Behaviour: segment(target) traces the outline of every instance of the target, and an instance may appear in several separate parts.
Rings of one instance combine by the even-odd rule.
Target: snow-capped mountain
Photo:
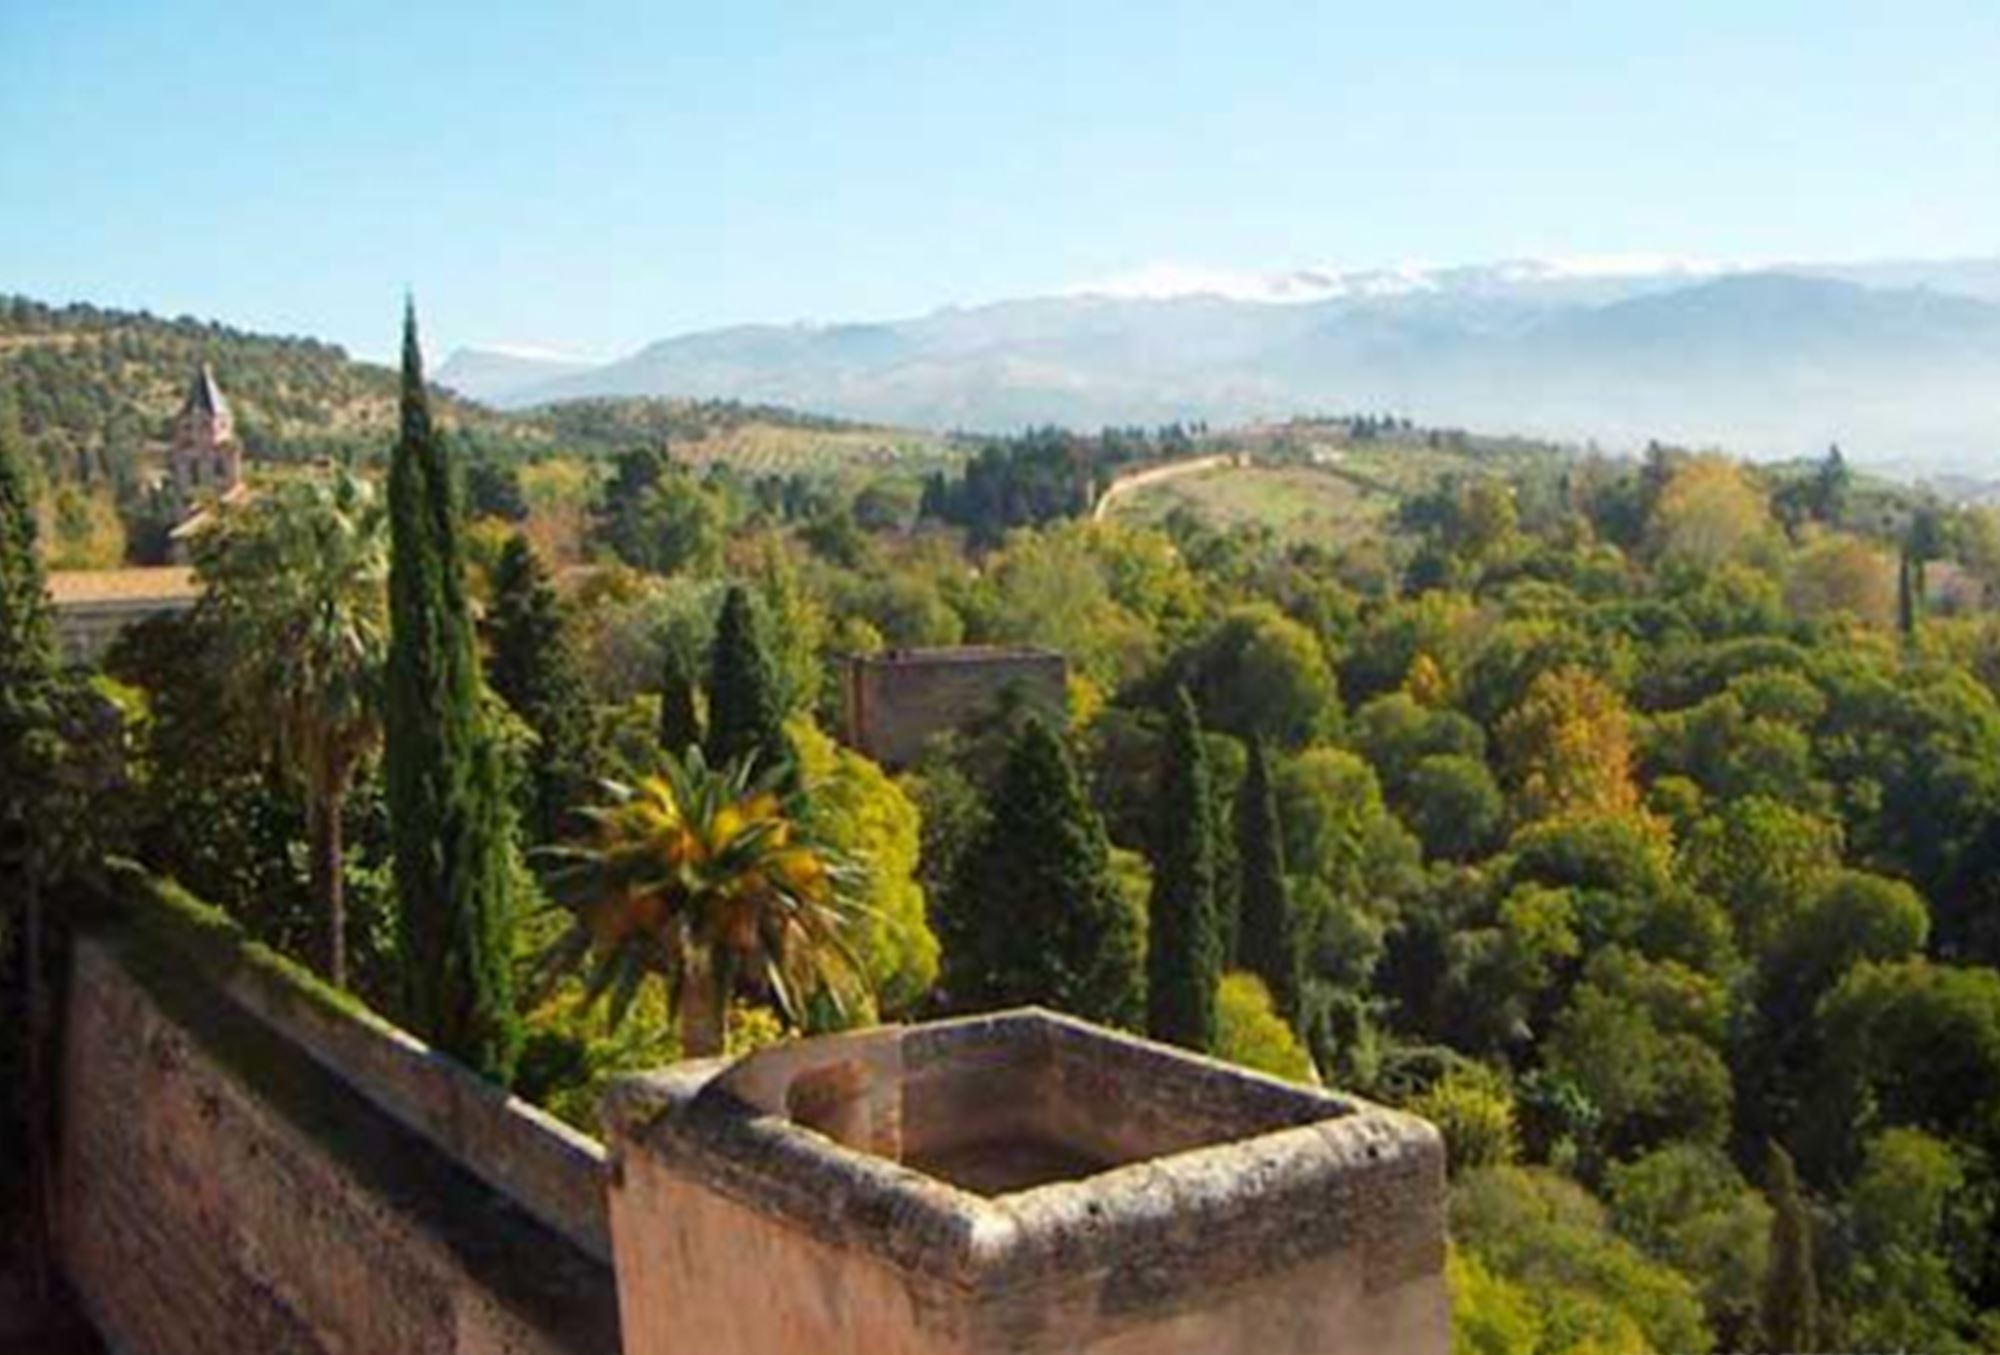
[[[1165,300],[1199,296],[1276,304],[1294,304],[1356,298],[1385,298],[1452,293],[1470,295],[1509,293],[1579,283],[1636,283],[1699,279],[1746,269],[1743,265],[1661,255],[1601,255],[1548,259],[1518,259],[1487,265],[1444,267],[1408,263],[1394,267],[1354,271],[1305,267],[1276,273],[1244,273],[1160,263],[1067,288],[1062,294],[1133,300]]]
[[[1654,437],[1778,457],[1814,452],[1833,440],[1866,459],[1936,464],[2000,462],[2000,260],[1763,265],[1672,258],[1609,256],[1468,266],[1249,274],[1158,265],[1042,296],[871,324],[741,326],[668,338],[614,362],[582,369],[475,352],[456,353],[437,376],[471,397],[511,406],[596,395],[723,397],[783,404],[877,421],[984,430],[1050,421],[1085,426],[1195,419],[1223,422],[1313,412],[1391,409],[1423,420],[1631,445]]]

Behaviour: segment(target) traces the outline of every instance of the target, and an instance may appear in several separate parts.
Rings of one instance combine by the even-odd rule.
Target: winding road
[[[1250,462],[1246,453],[1216,453],[1153,465],[1117,476],[1107,485],[1092,509],[1091,518],[1093,522],[1102,521],[1107,517],[1115,501],[1133,491],[1183,476],[1221,467],[1246,465]]]

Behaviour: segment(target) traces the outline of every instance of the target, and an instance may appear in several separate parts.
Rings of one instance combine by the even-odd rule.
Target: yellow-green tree
[[[1437,1125],[1446,1140],[1448,1169],[1454,1174],[1477,1167],[1503,1165],[1513,1160],[1518,1148],[1514,1100],[1503,1077],[1479,1067],[1452,1070],[1409,1103],[1409,1111]]]
[[[1521,702],[1504,719],[1498,732],[1522,819],[1529,821],[1555,817],[1624,815],[1638,812],[1641,796],[1633,774],[1634,751],[1630,717],[1622,698],[1598,677],[1582,668],[1566,667],[1541,673],[1533,682]]]
[[[1490,565],[1505,559],[1517,544],[1518,513],[1513,485],[1493,477],[1481,477],[1459,486],[1456,492],[1447,537],[1448,543],[1457,556],[1474,565]]]
[[[1446,1275],[1452,1310],[1451,1355],[1523,1355],[1544,1350],[1544,1316],[1528,1289],[1497,1276],[1480,1261],[1455,1246],[1447,1254]]]
[[[1829,532],[1806,544],[1792,561],[1785,589],[1786,604],[1800,615],[1820,620],[1843,616],[1886,627],[1897,619],[1898,587],[1897,565],[1889,554],[1853,535]]]
[[[1144,621],[1114,597],[1110,572],[1091,547],[1090,539],[1075,531],[1021,530],[1009,534],[1005,547],[990,560],[976,610],[976,638],[1047,645],[1065,652],[1074,667],[1098,682],[1114,686],[1143,672],[1156,656],[1158,640]]]
[[[1898,1127],[1883,1131],[1869,1141],[1849,1201],[1856,1246],[1844,1285],[1853,1314],[1848,1336],[1856,1348],[1969,1350],[1981,1348],[1969,1340],[1974,1313],[1967,1292],[1976,1280],[1976,1265],[1963,1247],[1954,1247],[1954,1234],[1967,1238],[1991,1229],[1991,1205],[1986,1192],[1970,1185],[1964,1165],[1951,1144],[1916,1128]]]
[[[1435,710],[1448,706],[1450,701],[1450,686],[1448,678],[1436,659],[1428,653],[1420,651],[1412,661],[1401,690],[1408,694],[1419,706]]]
[[[1770,541],[1773,525],[1767,494],[1742,465],[1722,455],[1700,455],[1679,462],[1659,491],[1648,527],[1650,541],[1657,558],[1669,562],[1707,568],[1747,558]]]
[[[1242,971],[1223,975],[1216,994],[1216,1056],[1231,1062],[1292,1081],[1310,1083],[1318,1081],[1310,1057],[1272,1001],[1270,993],[1256,976]]]
[[[928,923],[926,895],[918,877],[922,823],[916,804],[877,764],[855,750],[845,748],[802,719],[788,727],[809,797],[808,817],[819,841],[856,866],[859,908],[855,942],[881,1013],[893,1014],[908,1010],[928,993],[938,973],[939,944]]]
[[[1337,680],[1314,633],[1266,603],[1238,607],[1228,612],[1191,652],[1185,680],[1198,705],[1204,725],[1246,739],[1259,736],[1288,751],[1308,745],[1318,733],[1335,731],[1342,717]]]
[[[1753,1349],[1758,1307],[1770,1263],[1771,1210],[1760,1192],[1746,1182],[1726,1153],[1712,1146],[1677,1141],[1608,1169],[1603,1190],[1616,1230],[1651,1256],[1698,1283],[1721,1350]]]
[[[1484,1271],[1453,1277],[1462,1281],[1489,1278],[1501,1283],[1455,1286],[1457,1315],[1484,1339],[1468,1348],[1483,1352],[1521,1349],[1497,1343],[1489,1328],[1497,1325],[1509,1332],[1541,1331],[1530,1349],[1537,1355],[1643,1355],[1647,1352],[1706,1352],[1715,1345],[1694,1286],[1687,1278],[1647,1256],[1612,1230],[1604,1207],[1580,1185],[1548,1169],[1500,1166],[1470,1169],[1454,1184],[1450,1204],[1450,1232],[1461,1255]]]

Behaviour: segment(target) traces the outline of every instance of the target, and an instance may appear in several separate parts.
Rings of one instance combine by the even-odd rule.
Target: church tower
[[[192,503],[196,498],[228,496],[241,485],[243,450],[235,435],[232,414],[206,362],[194,374],[181,409],[174,422],[173,439],[168,457],[173,486],[182,503]]]

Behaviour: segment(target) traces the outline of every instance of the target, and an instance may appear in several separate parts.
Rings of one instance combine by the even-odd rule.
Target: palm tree
[[[370,484],[345,471],[286,483],[228,509],[196,541],[196,568],[206,587],[200,611],[216,627],[231,699],[238,703],[306,802],[311,892],[328,926],[327,970],[335,985],[346,984],[343,811],[349,792],[381,741],[380,689],[387,644],[387,522]]]
[[[590,959],[589,994],[610,994],[612,1019],[619,1020],[648,974],[662,977],[671,992],[684,1056],[707,1057],[723,1052],[728,1001],[741,990],[767,998],[790,1026],[802,1023],[805,1002],[823,995],[842,1013],[862,988],[865,970],[848,944],[859,914],[851,871],[805,832],[800,797],[780,795],[786,767],[752,778],[749,761],[712,770],[699,748],[689,748],[684,759],[667,758],[658,774],[631,788],[611,785],[612,802],[580,811],[593,827],[585,840],[542,853],[556,863],[548,880],[551,896],[575,915],[572,926],[543,957],[546,976],[568,971]]]

